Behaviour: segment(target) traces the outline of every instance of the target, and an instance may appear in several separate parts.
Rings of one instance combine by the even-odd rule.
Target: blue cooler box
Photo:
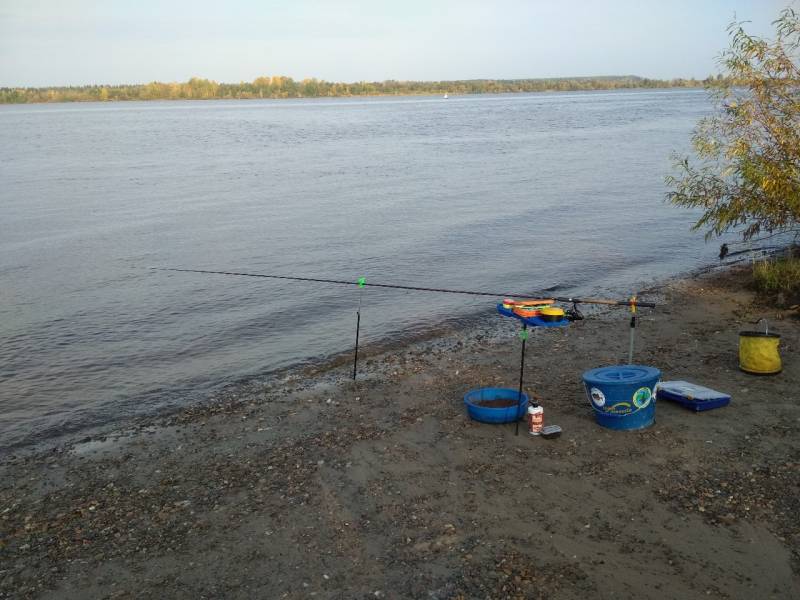
[[[603,427],[618,430],[633,430],[649,427],[655,420],[656,388],[661,374],[660,370],[652,367],[637,365],[626,365],[599,368],[587,371],[582,375],[587,395],[594,412],[596,422]]]

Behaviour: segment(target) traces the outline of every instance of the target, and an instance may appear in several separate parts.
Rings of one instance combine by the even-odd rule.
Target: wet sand
[[[528,340],[525,391],[541,396],[547,424],[559,424],[565,433],[552,441],[514,433],[514,425],[485,425],[468,420],[461,399],[468,389],[485,386],[516,387],[520,344],[514,322],[497,316],[486,328],[445,331],[441,337],[364,359],[361,379],[353,384],[346,364],[291,375],[264,386],[251,386],[173,415],[141,420],[119,432],[73,439],[54,448],[3,457],[0,469],[0,598],[800,598],[800,409],[799,320],[758,304],[734,272],[673,281],[653,291],[660,307],[641,313],[635,362],[660,367],[664,379],[685,379],[733,394],[730,407],[697,414],[667,402],[658,402],[656,425],[641,431],[613,432],[596,426],[580,380],[583,370],[623,362],[627,354],[629,315],[613,309],[563,329],[535,330]],[[768,377],[750,376],[737,369],[738,332],[765,315],[782,336],[783,373]]]

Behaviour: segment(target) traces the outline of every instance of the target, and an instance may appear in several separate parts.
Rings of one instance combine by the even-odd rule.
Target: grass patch
[[[760,292],[776,298],[779,304],[792,304],[797,303],[800,292],[800,258],[781,258],[779,260],[755,264],[753,274],[755,287]]]

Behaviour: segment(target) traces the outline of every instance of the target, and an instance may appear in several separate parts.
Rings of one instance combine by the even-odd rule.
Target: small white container
[[[537,405],[537,406],[528,406],[528,421],[529,433],[536,436],[540,435],[544,424],[543,407]]]

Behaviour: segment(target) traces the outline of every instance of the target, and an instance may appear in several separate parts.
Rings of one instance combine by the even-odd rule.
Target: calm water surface
[[[691,128],[710,108],[704,91],[668,90],[431,98],[179,102],[14,106],[0,108],[0,448],[29,443],[60,433],[202,399],[219,386],[350,348],[358,290],[347,287],[151,271],[149,265],[234,270],[428,286],[527,292],[559,284],[564,293],[629,293],[655,278],[695,267],[712,258],[715,249],[687,230],[695,215],[665,205],[663,177],[670,169],[670,152],[687,150]],[[448,317],[494,318],[492,299],[367,289],[362,321],[364,341],[415,335]]]

